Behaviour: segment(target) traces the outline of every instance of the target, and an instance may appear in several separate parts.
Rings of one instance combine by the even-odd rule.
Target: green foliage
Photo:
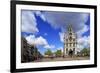
[[[51,50],[50,49],[46,49],[48,50],[45,52],[45,55],[51,56],[53,54]]]
[[[90,54],[90,49],[86,48],[85,47],[82,51],[81,49],[81,54],[84,56],[89,56]]]
[[[55,53],[56,57],[61,57],[62,53],[61,50],[57,50]]]

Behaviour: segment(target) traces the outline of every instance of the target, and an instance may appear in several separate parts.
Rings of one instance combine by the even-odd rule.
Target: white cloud
[[[31,33],[39,32],[39,29],[38,31],[36,20],[34,14],[36,14],[36,15],[41,17],[42,20],[46,21],[55,29],[61,29],[61,32],[59,32],[59,36],[62,43],[64,40],[63,41],[64,36],[64,33],[62,33],[66,31],[67,33],[67,25],[70,24],[71,24],[74,30],[77,34],[77,36],[79,36],[78,40],[79,46],[78,44],[79,48],[83,48],[90,45],[87,44],[91,43],[89,41],[89,35],[87,38],[86,36],[82,37],[82,33],[83,34],[90,29],[86,24],[86,23],[88,19],[89,13],[82,13],[66,12],[51,12],[47,11],[49,12],[34,11],[22,11],[22,31],[26,32]],[[41,45],[45,47],[43,48],[51,48],[55,47],[53,45],[49,45],[46,39],[41,36],[40,37],[36,37],[33,35],[29,35],[31,36],[27,36],[26,38],[28,41],[28,43],[32,44]],[[46,34],[47,33],[43,34],[46,35]]]
[[[40,36],[41,37],[39,37],[35,39],[35,43],[38,45],[47,45],[47,43],[48,45],[47,40]]]
[[[48,49],[52,49],[56,47],[53,45],[45,45],[44,48]]]
[[[45,39],[41,36],[36,38],[34,35],[30,35],[26,37],[27,40],[29,44],[39,45],[44,46],[42,45],[47,45],[48,44],[46,39]]]
[[[76,32],[79,38],[80,36],[81,38],[82,34],[83,34],[89,30],[89,27],[86,25],[84,25],[82,29]]]
[[[64,42],[64,33],[60,32],[59,31],[60,41],[63,42]]]
[[[26,41],[27,40],[29,44],[33,45],[42,46],[47,49],[50,48],[48,49],[55,48],[55,46],[53,45],[49,45],[46,39],[41,36],[39,37],[35,37],[34,35],[30,35],[26,37]]]
[[[79,31],[79,30],[83,29],[86,24],[84,23],[86,23],[88,19],[89,13],[82,13],[76,12],[78,13],[74,12],[51,12],[47,11],[49,12],[44,12],[42,13],[44,16],[47,22],[50,23],[53,28],[56,29],[60,28],[62,31],[65,31],[67,27],[68,24],[71,24],[73,27],[75,31]],[[76,26],[77,26],[77,27],[76,28]]]
[[[77,45],[78,49],[89,48],[90,46],[90,36],[83,36],[85,37],[80,37],[77,41],[78,43],[78,47]]]
[[[64,42],[63,37],[64,39],[64,32],[67,32],[67,28],[69,24],[71,24],[74,31],[75,33],[76,31],[76,33],[79,38],[82,37],[83,34],[89,30],[90,30],[89,26],[87,25],[86,24],[87,21],[89,16],[89,13],[82,13],[76,12],[78,13],[74,12],[51,12],[47,11],[49,12],[44,12],[42,13],[44,16],[47,22],[50,23],[51,26],[55,29],[61,29],[61,33],[60,31],[59,35],[61,42]]]
[[[41,12],[42,11],[35,11],[36,15],[41,17],[42,20],[46,21],[45,17],[44,16]]]
[[[33,12],[31,11],[30,11],[26,10],[28,11],[22,10],[22,21],[21,19],[22,23],[22,32],[32,33],[39,32],[39,29],[38,31],[36,20]]]
[[[34,35],[30,35],[25,37],[28,43],[30,44],[34,44],[35,38],[35,36]]]

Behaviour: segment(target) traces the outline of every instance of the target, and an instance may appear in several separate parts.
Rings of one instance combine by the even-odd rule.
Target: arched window
[[[73,46],[75,46],[75,43],[73,43]]]
[[[68,39],[66,39],[66,42],[68,42]]]
[[[73,43],[70,43],[70,47],[71,45]]]
[[[70,35],[72,35],[71,31],[69,34]]]
[[[75,41],[75,39],[72,40]]]
[[[69,38],[70,42],[72,39],[71,35]]]

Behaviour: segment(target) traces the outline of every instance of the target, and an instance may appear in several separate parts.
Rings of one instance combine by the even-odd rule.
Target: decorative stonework
[[[77,53],[76,49],[77,51],[77,37],[74,31],[73,30],[71,25],[68,25],[68,29],[67,27],[68,31],[69,32],[65,32],[64,37],[64,48],[63,53],[64,51],[64,56],[69,56],[71,54],[72,55],[76,55]]]

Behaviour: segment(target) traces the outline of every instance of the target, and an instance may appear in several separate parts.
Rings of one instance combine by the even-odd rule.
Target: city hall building
[[[73,56],[77,54],[77,36],[74,31],[72,27],[72,25],[68,25],[67,31],[68,29],[68,31],[64,33],[64,49],[63,50],[64,56],[67,56],[72,55]]]

